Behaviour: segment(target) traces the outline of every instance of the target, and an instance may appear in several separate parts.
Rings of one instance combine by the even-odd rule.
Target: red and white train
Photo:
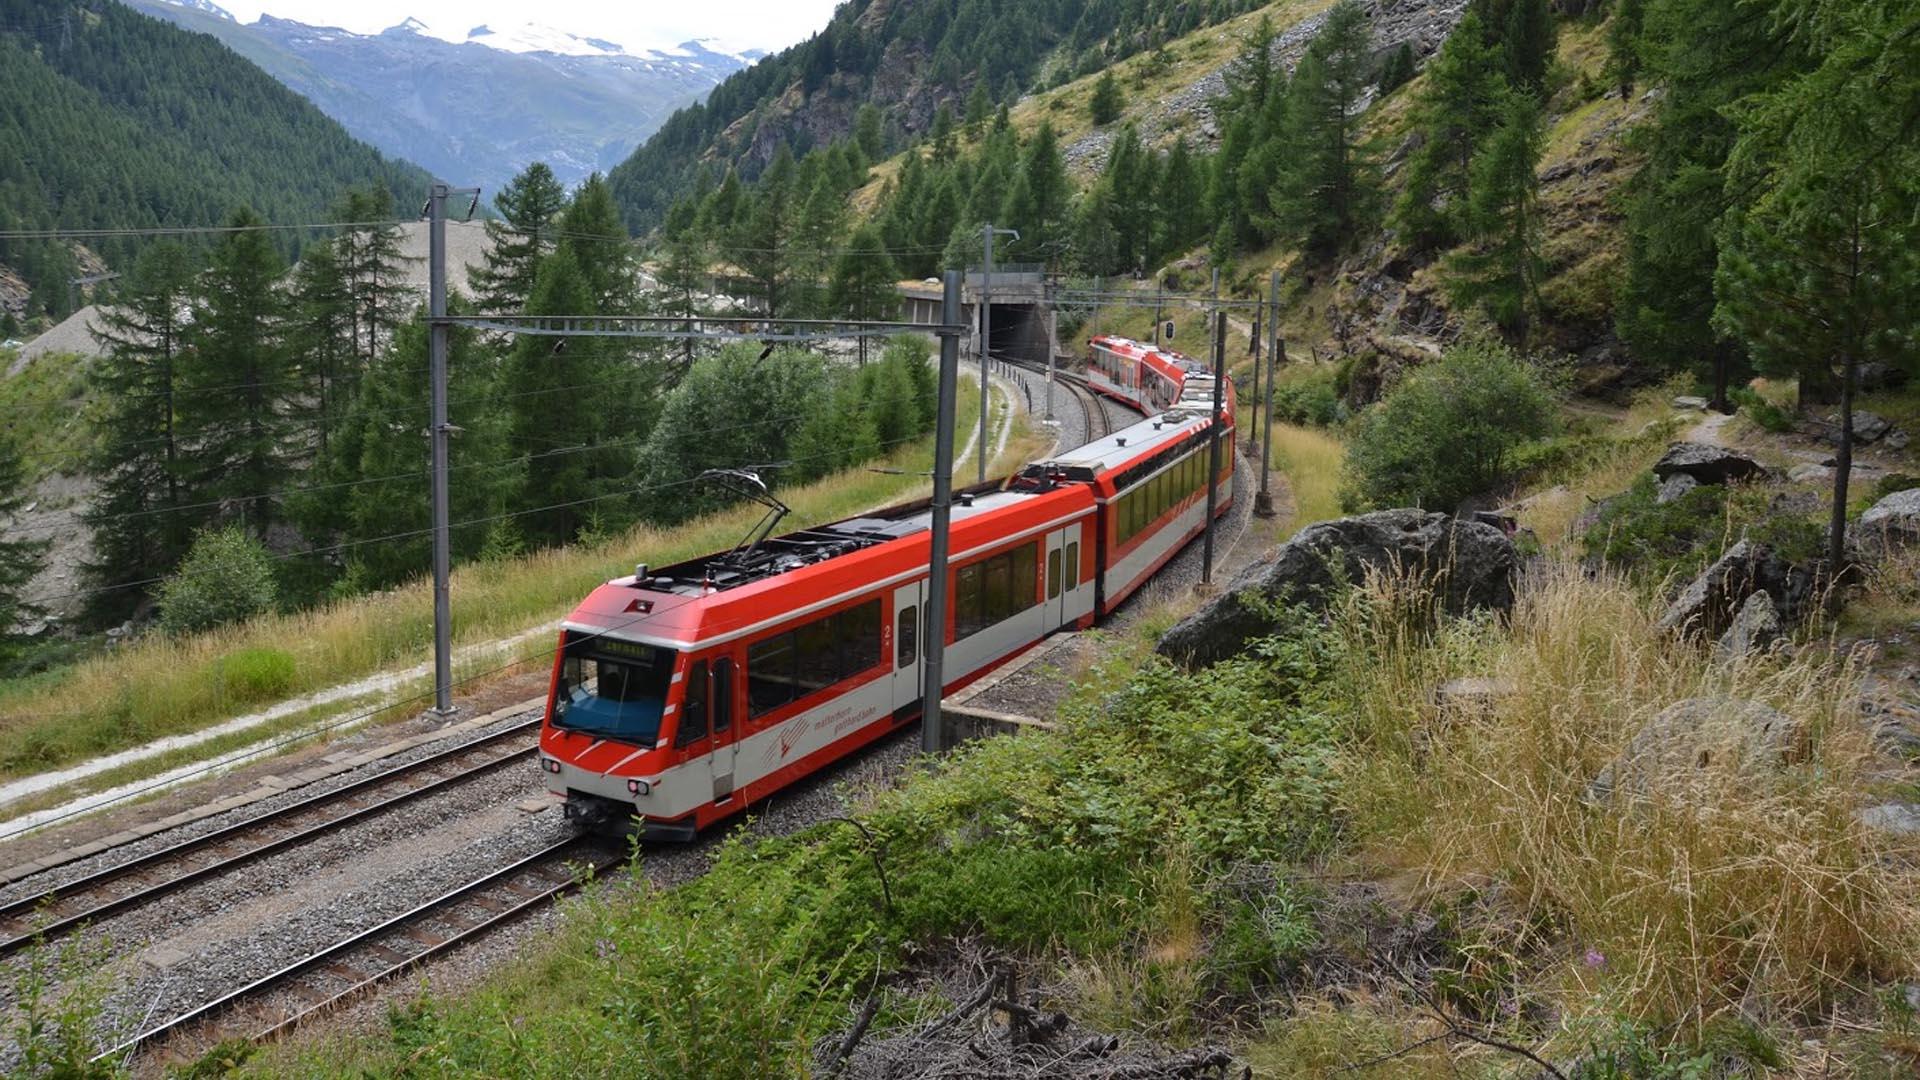
[[[921,710],[931,508],[923,501],[762,540],[748,548],[659,568],[644,567],[595,589],[564,623],[539,745],[549,792],[565,800],[568,816],[606,823],[639,819],[647,836],[682,839],[913,720]],[[948,693],[977,678],[1063,627],[1086,627],[1130,596],[1204,528],[1213,378],[1205,369],[1122,339],[1095,340],[1108,393],[1151,414],[1148,419],[998,481],[956,491],[952,510],[944,669]],[[1224,387],[1217,513],[1232,504],[1232,385]],[[1157,381],[1165,371],[1174,379],[1170,392]]]

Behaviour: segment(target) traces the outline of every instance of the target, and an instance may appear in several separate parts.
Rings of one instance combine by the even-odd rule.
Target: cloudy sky
[[[252,22],[263,12],[311,24],[337,26],[359,33],[374,33],[412,16],[434,28],[436,36],[460,38],[473,26],[514,27],[530,21],[585,37],[599,37],[619,43],[631,51],[672,45],[692,38],[712,38],[733,51],[756,48],[773,51],[804,39],[825,26],[838,0],[546,0],[535,6],[520,0],[287,0],[214,0],[242,22]]]

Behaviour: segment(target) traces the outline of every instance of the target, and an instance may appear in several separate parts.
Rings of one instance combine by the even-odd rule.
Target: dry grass
[[[1286,477],[1293,504],[1293,512],[1282,528],[1281,540],[1308,525],[1342,516],[1339,489],[1345,461],[1345,446],[1334,434],[1324,429],[1277,422],[1273,426],[1272,464]]]
[[[432,638],[430,582],[420,582],[294,614],[274,615],[187,639],[151,635],[107,655],[0,687],[0,778],[28,774],[205,727],[274,703],[429,659]],[[545,550],[511,560],[471,563],[455,570],[452,585],[456,647],[483,646],[560,617],[591,588],[630,569],[635,560],[663,564],[731,546],[762,511],[748,506],[668,529],[641,526],[601,544]],[[930,463],[930,437],[879,462],[900,474],[855,469],[780,493],[794,509],[785,527],[817,525],[921,492]],[[220,674],[227,659],[248,649],[273,649],[291,655],[294,673],[278,694],[266,698],[237,691]],[[456,677],[472,676],[503,661],[497,654],[456,665]],[[975,415],[978,398],[974,385],[962,381],[958,415]],[[1007,454],[1029,453],[1036,440],[1017,424]],[[516,652],[533,656],[551,647],[543,640],[524,643]],[[412,679],[387,700],[415,695],[425,684]]]
[[[1356,723],[1350,809],[1368,859],[1400,873],[1420,899],[1496,883],[1518,924],[1546,934],[1522,950],[1508,930],[1489,931],[1488,948],[1521,951],[1565,1020],[1628,1018],[1671,1024],[1677,1037],[1696,1038],[1708,1020],[1732,1012],[1765,1024],[1789,1019],[1870,979],[1910,972],[1918,925],[1911,851],[1897,851],[1859,822],[1869,749],[1854,718],[1856,674],[1847,660],[1810,648],[1796,657],[1722,661],[1658,634],[1634,589],[1559,562],[1530,583],[1505,627],[1487,619],[1430,627],[1407,588],[1376,582],[1338,615],[1354,659],[1344,680]],[[1643,797],[1602,806],[1587,800],[1587,785],[1645,721],[1673,702],[1697,696],[1763,701],[1793,718],[1803,742],[1793,765],[1744,770],[1724,763],[1658,777]],[[1508,691],[1482,712],[1439,717],[1429,703],[1434,685],[1464,674],[1503,679]]]

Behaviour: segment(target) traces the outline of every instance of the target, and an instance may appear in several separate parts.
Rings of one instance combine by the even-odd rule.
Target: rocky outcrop
[[[1852,530],[1854,545],[1863,554],[1874,557],[1883,556],[1897,549],[1920,545],[1920,487],[1888,494],[1862,515]]]
[[[1768,474],[1766,468],[1753,458],[1734,450],[1697,442],[1679,442],[1672,444],[1653,468],[1654,475],[1663,481],[1677,474],[1686,474],[1701,484],[1723,484],[1764,477]]]
[[[1700,486],[1700,482],[1688,473],[1680,472],[1669,476],[1661,480],[1656,491],[1655,502],[1660,506],[1676,501]]]
[[[1672,704],[1646,723],[1588,786],[1588,799],[1603,802],[1619,794],[1644,796],[1666,778],[1704,768],[1715,767],[1758,773],[1790,763],[1800,753],[1801,731],[1791,718],[1767,705],[1744,699],[1692,698]]]
[[[1663,631],[1716,638],[1726,633],[1750,596],[1762,592],[1767,593],[1778,617],[1788,623],[1798,620],[1814,590],[1816,577],[1812,570],[1781,557],[1769,546],[1742,539],[1698,575],[1664,613],[1657,626]]]
[[[1370,571],[1414,573],[1431,583],[1447,611],[1461,611],[1473,608],[1511,609],[1517,556],[1512,541],[1498,528],[1417,509],[1396,509],[1322,523],[1308,527],[1268,557],[1237,574],[1225,592],[1168,632],[1157,646],[1161,653],[1180,662],[1207,665],[1237,654],[1251,641],[1277,631],[1282,603],[1321,606],[1342,583],[1361,583]]]
[[[1777,607],[1767,592],[1755,592],[1744,601],[1727,630],[1716,645],[1723,656],[1736,657],[1750,653],[1767,651],[1783,640],[1784,628]]]

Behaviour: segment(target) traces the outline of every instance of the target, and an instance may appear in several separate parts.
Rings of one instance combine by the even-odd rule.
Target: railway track
[[[1090,388],[1084,376],[1056,367],[1053,372],[1056,381],[1078,405],[1084,418],[1085,442],[1091,442],[1110,434],[1116,426],[1108,412],[1103,398]],[[1012,366],[1042,376],[1048,373],[1046,365],[1008,357],[995,357]]]
[[[263,813],[0,905],[0,956],[6,956],[115,914],[152,903],[189,886],[375,816],[403,804],[452,787],[533,755],[533,745],[514,745],[539,726],[535,719],[471,740],[287,806]]]
[[[620,864],[624,856],[607,843],[585,835],[572,835],[364,930],[360,930],[231,992],[138,1033],[94,1060],[125,1060],[146,1048],[165,1047],[167,1057],[187,1059],[220,1041],[239,1038],[261,1041],[277,1037],[495,928],[577,891],[587,880]]]

